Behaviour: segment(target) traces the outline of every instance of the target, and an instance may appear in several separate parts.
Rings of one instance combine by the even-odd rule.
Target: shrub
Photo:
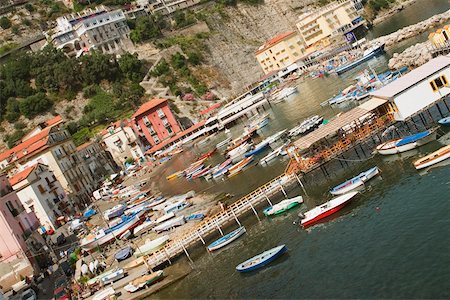
[[[20,111],[24,116],[28,118],[32,118],[40,113],[47,111],[52,105],[52,101],[48,99],[44,93],[38,93],[36,94],[28,97],[24,99],[19,102],[19,107]]]

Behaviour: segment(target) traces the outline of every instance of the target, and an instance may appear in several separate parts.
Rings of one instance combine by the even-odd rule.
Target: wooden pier
[[[181,238],[173,240],[163,248],[149,256],[147,261],[150,268],[154,268],[165,262],[170,262],[170,260],[184,252],[190,259],[187,249],[192,246],[200,242],[205,244],[205,238],[213,233],[218,231],[223,236],[222,227],[228,225],[232,222],[236,222],[240,227],[241,225],[238,217],[252,210],[258,219],[260,219],[256,210],[256,206],[264,202],[271,206],[270,198],[280,192],[287,196],[285,189],[289,186],[296,182],[303,186],[296,174],[282,174],[233,203],[227,209],[207,218],[200,223],[189,232]]]

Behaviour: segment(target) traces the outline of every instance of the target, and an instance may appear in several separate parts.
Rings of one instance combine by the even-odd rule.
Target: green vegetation
[[[26,5],[24,6],[26,10],[28,10],[30,12],[34,12],[35,10],[34,6],[30,3],[26,3],[28,4],[24,4]]]
[[[384,9],[388,8],[391,4],[395,2],[395,0],[370,0],[368,3],[369,7],[372,9],[375,14],[381,10]]]
[[[13,43],[8,43],[1,46],[0,49],[0,55],[4,54],[4,53],[8,52],[13,49],[15,49],[18,45],[17,43],[11,42]]]
[[[175,12],[173,17],[175,22],[175,28],[179,29],[182,28],[186,27],[193,24],[197,21],[195,16],[194,13],[193,13],[189,11],[187,12],[179,10]]]
[[[161,15],[155,14],[156,15],[145,16],[137,18],[135,21],[129,21],[128,24],[131,30],[130,35],[130,39],[135,43],[140,43],[160,37],[161,37],[161,30],[166,27],[165,21]]]
[[[25,132],[22,130],[16,130],[15,132],[10,135],[6,135],[4,139],[4,140],[7,144],[8,147],[11,148],[25,135]]]
[[[10,28],[12,24],[11,25],[11,21],[6,17],[4,16],[0,18],[0,26],[2,29],[6,29]]]
[[[84,109],[84,115],[78,123],[70,123],[69,131],[73,134],[78,133],[75,141],[81,143],[93,135],[89,130],[94,126],[107,124],[123,114],[136,108],[141,103],[141,99],[144,95],[144,90],[139,84],[146,72],[145,66],[135,55],[125,54],[118,60],[114,56],[96,52],[78,59],[68,58],[60,51],[49,46],[36,53],[22,53],[13,57],[0,67],[0,119],[3,118],[12,123],[16,122],[21,116],[31,118],[50,111],[54,103],[62,99],[73,99],[77,93],[82,92],[84,96],[90,99],[88,104]],[[9,145],[13,145],[23,133],[18,130],[7,139]]]

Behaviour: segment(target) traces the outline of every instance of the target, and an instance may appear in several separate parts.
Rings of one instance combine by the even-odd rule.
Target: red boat
[[[206,153],[201,156],[200,156],[198,160],[200,160],[208,158],[214,154],[217,149],[215,147],[214,149]]]
[[[253,128],[247,133],[236,139],[231,141],[225,152],[228,152],[238,147],[247,141],[256,133],[257,129],[255,128]]]
[[[301,222],[302,226],[305,228],[312,225],[320,220],[337,212],[345,206],[354,196],[358,194],[358,192],[351,192],[346,194],[345,194],[335,198],[304,213],[304,218]]]

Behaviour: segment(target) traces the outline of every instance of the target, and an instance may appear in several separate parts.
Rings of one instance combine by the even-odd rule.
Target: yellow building
[[[430,33],[428,38],[435,47],[441,47],[450,43],[449,41],[450,37],[450,24],[448,24],[434,32]]]
[[[362,25],[365,24],[365,20],[360,16],[359,11],[363,7],[358,0],[341,0],[330,4],[314,11],[304,14],[299,17],[299,21],[296,25],[304,41],[308,53],[325,47],[331,44],[332,38],[341,36],[340,39],[343,40],[345,34]]]
[[[269,40],[265,43],[256,51],[255,55],[265,74],[275,71],[288,66],[296,62],[303,55],[305,51],[302,39],[296,32],[290,31],[281,34]]]

